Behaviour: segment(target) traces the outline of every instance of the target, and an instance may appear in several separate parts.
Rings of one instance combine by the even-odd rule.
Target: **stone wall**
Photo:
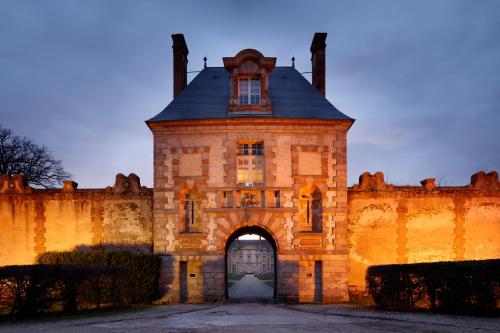
[[[225,248],[229,237],[241,228],[256,227],[268,232],[277,249],[277,297],[282,300],[332,302],[340,299],[346,282],[352,291],[365,291],[364,275],[368,265],[432,261],[500,258],[500,186],[497,173],[478,173],[472,176],[470,185],[454,187],[437,187],[432,179],[422,180],[422,186],[395,186],[384,183],[383,174],[363,174],[358,184],[347,190],[346,205],[342,200],[340,191],[329,197],[329,191],[323,191],[324,215],[323,233],[296,232],[299,185],[291,183],[299,178],[292,171],[290,180],[286,171],[301,168],[293,164],[294,152],[292,136],[278,136],[269,156],[273,159],[286,155],[292,162],[289,169],[282,161],[283,168],[271,167],[280,186],[271,187],[269,191],[281,190],[282,196],[280,208],[273,208],[272,196],[266,196],[266,207],[238,207],[236,197],[234,207],[224,207],[221,199],[223,191],[234,188],[220,183],[229,170],[215,168],[202,159],[202,174],[209,175],[205,187],[201,187],[203,219],[201,232],[177,233],[178,193],[173,193],[176,186],[189,184],[188,179],[168,179],[173,164],[167,157],[164,161],[165,190],[155,194],[162,199],[156,201],[158,219],[155,234],[157,246],[174,246],[170,252],[159,247],[155,250],[162,255],[161,286],[171,302],[179,301],[179,264],[185,261],[188,293],[187,300],[193,302],[219,300],[224,297],[225,282]],[[132,174],[127,177],[119,174],[113,187],[102,189],[78,189],[74,182],[65,182],[63,189],[49,190],[30,189],[20,177],[4,177],[0,183],[0,266],[33,263],[36,255],[51,250],[72,250],[110,246],[151,251],[153,246],[153,191],[140,186],[139,178]],[[219,163],[229,147],[229,143],[221,149],[210,149],[207,155]],[[343,237],[348,233],[343,229],[342,214],[347,204],[349,234],[348,247],[343,245]],[[281,143],[289,142],[289,154]],[[335,234],[330,240],[327,233],[333,230]],[[328,166],[332,175],[342,170],[334,170]],[[327,224],[331,214],[334,224]],[[345,177],[334,180],[345,182]],[[342,213],[333,214],[336,209]]]
[[[363,291],[365,287],[365,271],[368,266],[383,264],[486,259],[500,258],[500,186],[496,172],[489,173],[479,172],[471,177],[471,182],[468,186],[446,187],[437,187],[433,179],[422,180],[422,187],[385,185],[382,172],[372,175],[365,173],[360,178],[360,183],[348,190],[348,212],[350,239],[349,246],[349,284],[351,290]]]
[[[109,247],[135,249],[152,251],[153,226],[152,221],[152,190],[140,187],[139,178],[133,174],[128,177],[118,174],[115,186],[104,189],[90,189],[78,190],[75,182],[67,181],[62,189],[47,190],[33,189],[25,185],[19,176],[11,178],[4,176],[0,184],[0,265],[29,264],[33,263],[37,255],[46,251],[78,250],[93,247]]]

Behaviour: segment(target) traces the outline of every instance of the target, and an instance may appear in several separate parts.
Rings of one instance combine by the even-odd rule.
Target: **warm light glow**
[[[261,236],[254,234],[246,234],[244,235],[243,235],[239,237],[238,236],[238,240],[258,240],[262,237]]]

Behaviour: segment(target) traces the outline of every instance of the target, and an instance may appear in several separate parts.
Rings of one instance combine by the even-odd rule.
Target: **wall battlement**
[[[364,272],[369,265],[431,261],[500,258],[500,189],[497,172],[480,172],[472,175],[470,184],[463,186],[436,186],[432,179],[422,180],[422,186],[397,186],[385,183],[382,172],[374,175],[366,173],[360,176],[360,183],[347,189],[347,204],[349,235],[349,285],[352,290],[364,291]],[[78,189],[76,183],[68,180],[61,189],[34,189],[27,186],[19,175],[11,178],[3,176],[0,187],[0,265],[33,263],[37,254],[53,250],[72,250],[93,247],[113,246],[153,251],[153,190],[140,185],[139,177],[133,174],[126,176],[118,174],[114,186],[97,189]]]
[[[500,257],[500,186],[497,172],[484,173],[480,172],[472,175],[470,184],[465,186],[449,186],[443,187],[435,186],[435,179],[426,179],[421,182],[422,186],[397,186],[386,184],[380,172],[373,175],[366,173],[360,176],[360,183],[348,189],[349,252],[349,284],[351,289],[364,290],[365,283],[364,276],[367,267],[371,265],[402,263],[485,259]]]
[[[37,255],[46,251],[75,250],[93,247],[110,247],[129,248],[152,251],[152,190],[142,187],[130,186],[131,180],[140,185],[134,177],[126,177],[121,175],[113,187],[102,189],[77,189],[75,182],[67,181],[62,189],[33,189],[25,185],[20,176],[9,177],[3,176],[0,191],[0,265],[25,264],[33,263]],[[117,188],[123,189],[118,193]]]

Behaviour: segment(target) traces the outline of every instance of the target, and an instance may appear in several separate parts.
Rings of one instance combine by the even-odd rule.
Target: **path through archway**
[[[276,296],[276,242],[270,233],[262,228],[253,226],[241,228],[234,232],[228,239],[226,243],[225,267],[226,289],[225,294],[227,300],[241,302],[252,302],[259,301],[266,302],[273,301]]]

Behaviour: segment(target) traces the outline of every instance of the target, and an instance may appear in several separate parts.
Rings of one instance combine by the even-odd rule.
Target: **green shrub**
[[[116,268],[74,265],[27,265],[25,266],[6,266],[0,268],[0,309],[3,314],[19,316],[30,316],[37,313],[58,311],[73,312],[81,308],[100,307],[101,299],[94,296],[105,290],[109,290],[109,285],[119,285],[123,280],[124,270]],[[111,305],[120,305],[120,299],[111,296]]]
[[[242,275],[237,273],[228,273],[227,276],[228,281],[237,281],[241,279],[242,277]]]
[[[274,274],[272,273],[258,273],[260,274],[255,274],[256,277],[260,280],[274,280]]]
[[[83,251],[79,252],[48,252],[43,254],[38,257],[37,262],[44,264],[92,265],[102,267],[125,268],[125,277],[123,291],[120,295],[122,303],[127,304],[149,303],[153,301],[158,294],[159,277],[160,269],[160,257],[154,254],[142,253],[127,251]],[[111,297],[109,294],[101,295],[108,299]]]
[[[368,268],[366,276],[367,288],[377,306],[386,309],[405,309],[412,310],[420,307],[424,307],[443,312],[491,312],[496,310],[498,301],[500,301],[500,258],[491,260],[450,262],[421,263],[413,264],[372,266]]]

